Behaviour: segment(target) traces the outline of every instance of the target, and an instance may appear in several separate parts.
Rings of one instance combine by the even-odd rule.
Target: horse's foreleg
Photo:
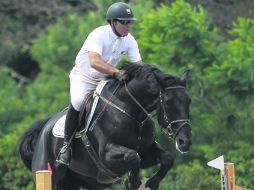
[[[106,164],[111,170],[116,172],[122,175],[128,171],[129,171],[128,179],[125,183],[126,190],[127,189],[136,189],[141,185],[140,176],[139,178],[140,166],[141,160],[139,154],[134,150],[118,145],[110,143],[111,144],[107,144],[106,148],[105,157],[105,162]]]
[[[163,149],[156,141],[149,150],[143,155],[142,154],[142,159],[141,168],[147,168],[155,165],[159,163],[161,164],[159,169],[156,174],[149,179],[148,180],[146,183],[146,187],[148,187],[152,190],[157,190],[159,186],[160,181],[165,177],[167,173],[173,165],[174,161],[174,159],[172,155],[168,152]]]

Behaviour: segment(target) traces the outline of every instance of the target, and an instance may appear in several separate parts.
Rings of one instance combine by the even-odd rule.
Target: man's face
[[[127,20],[125,21],[118,21],[114,22],[116,31],[122,36],[125,37],[123,36],[127,36],[131,29],[131,24],[132,26],[133,21],[129,21]]]

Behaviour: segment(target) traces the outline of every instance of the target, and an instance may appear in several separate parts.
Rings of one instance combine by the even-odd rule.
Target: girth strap
[[[98,154],[96,152],[93,147],[90,143],[88,139],[87,138],[85,145],[88,152],[90,156],[90,157],[93,161],[97,167],[99,171],[100,172],[105,175],[114,179],[111,180],[115,180],[114,181],[119,179],[118,175],[113,172],[107,168],[99,158]]]

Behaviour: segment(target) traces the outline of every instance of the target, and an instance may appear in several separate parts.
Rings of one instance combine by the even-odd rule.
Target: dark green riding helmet
[[[108,8],[106,15],[106,19],[109,21],[114,20],[127,20],[134,21],[137,19],[134,16],[133,12],[131,8],[128,4],[122,2],[118,2],[113,4]]]

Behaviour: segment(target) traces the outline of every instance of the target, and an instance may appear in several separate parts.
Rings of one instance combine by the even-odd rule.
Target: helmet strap
[[[110,23],[112,29],[115,34],[119,37],[123,37],[119,32],[118,33],[115,27],[115,22],[117,21],[111,20]]]

